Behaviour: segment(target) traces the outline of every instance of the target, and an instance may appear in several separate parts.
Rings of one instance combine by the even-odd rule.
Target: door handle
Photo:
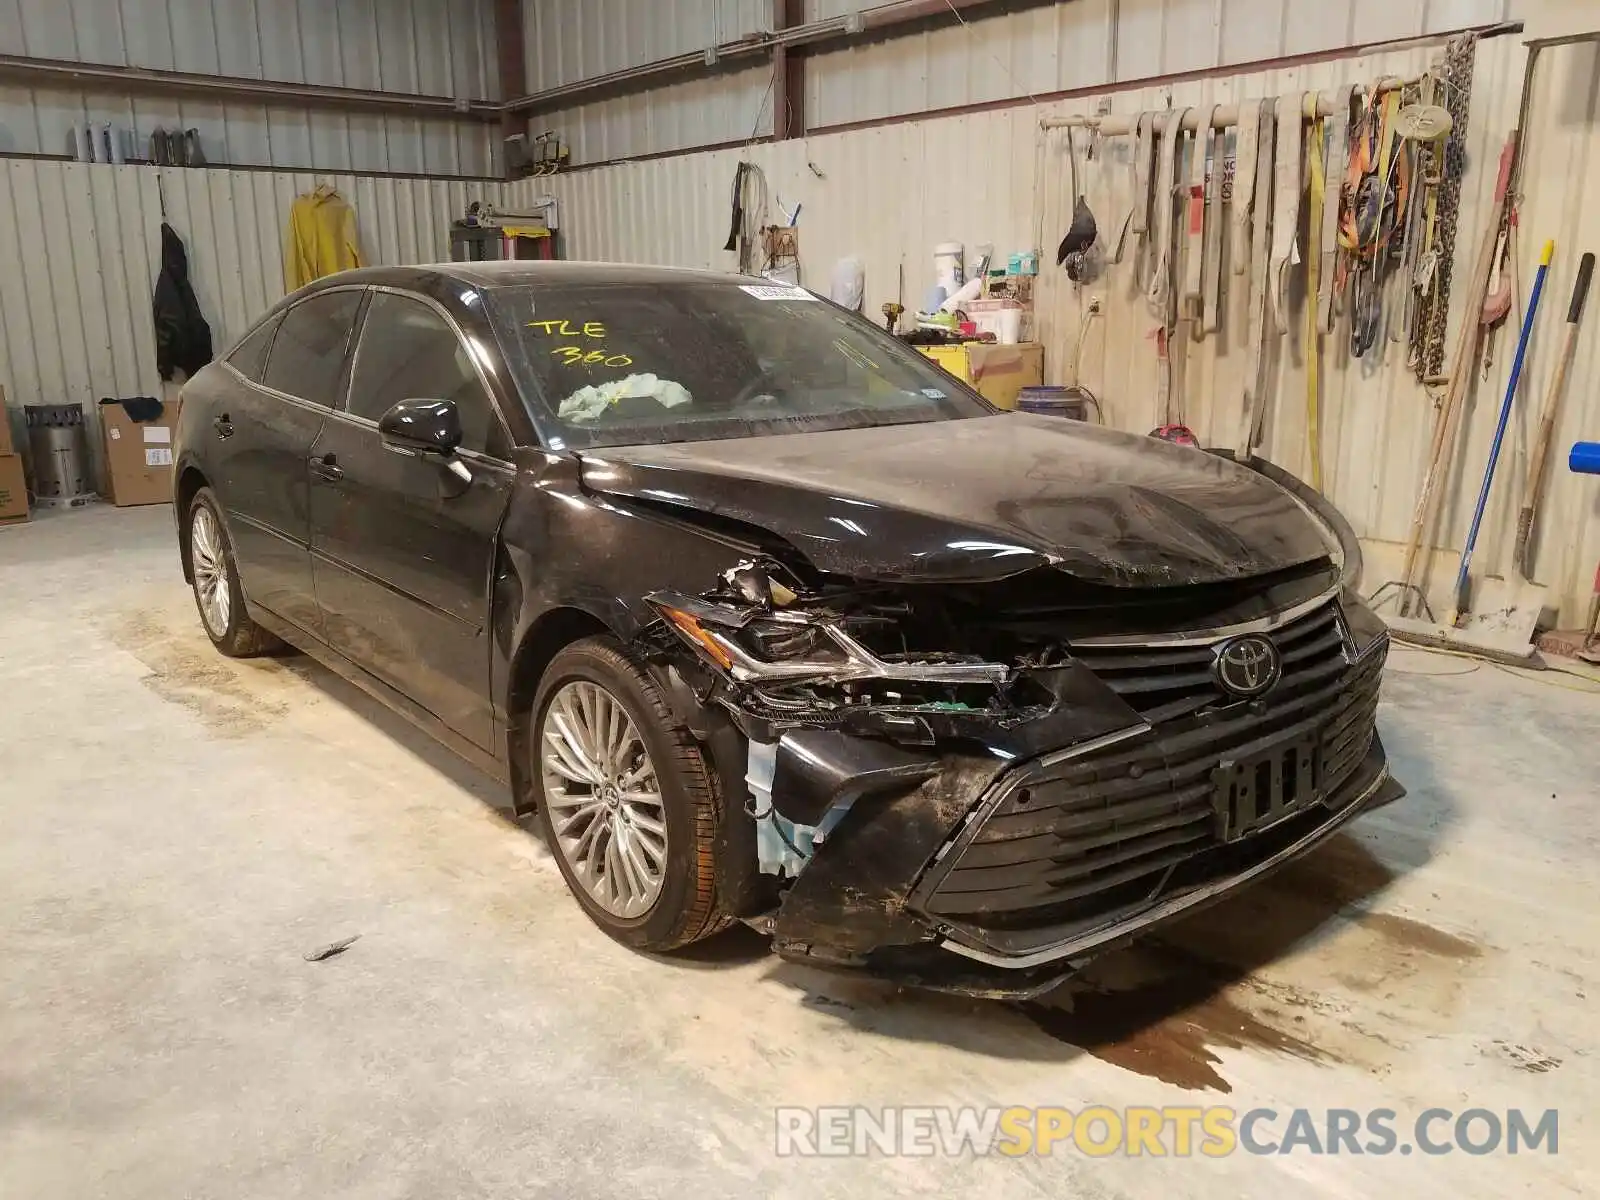
[[[224,413],[215,418],[213,422],[213,427],[218,438],[223,439],[231,437],[235,430],[228,413]]]
[[[331,452],[322,456],[314,456],[309,461],[312,472],[321,478],[330,481],[339,481],[344,475],[343,469],[338,465],[336,455]]]

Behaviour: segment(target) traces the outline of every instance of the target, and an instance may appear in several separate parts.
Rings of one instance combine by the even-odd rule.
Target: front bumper
[[[1020,910],[1005,889],[950,891],[960,873],[992,871],[994,841],[980,836],[998,820],[1011,820],[1018,790],[1061,768],[1058,759],[1126,763],[1131,746],[1151,743],[1152,731],[1143,728],[1127,739],[1097,738],[1064,754],[1008,765],[983,757],[941,756],[938,773],[901,794],[865,797],[784,896],[773,926],[775,949],[787,959],[859,972],[930,988],[998,998],[1024,998],[1053,988],[1095,957],[1231,895],[1318,846],[1360,813],[1400,798],[1405,790],[1390,777],[1384,749],[1363,706],[1353,761],[1325,791],[1292,807],[1271,823],[1230,842],[1215,835],[1130,881],[1109,883],[1059,901],[1053,893]],[[1336,712],[1319,714],[1321,724],[1348,753],[1351,731]]]

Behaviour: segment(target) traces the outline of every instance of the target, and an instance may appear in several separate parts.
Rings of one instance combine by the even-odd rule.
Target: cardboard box
[[[2,453],[0,457],[0,526],[25,522],[29,516],[28,497],[21,456],[13,453]]]
[[[11,413],[6,404],[4,387],[0,387],[0,454],[14,454],[15,450],[11,429]]]
[[[173,495],[173,436],[180,413],[180,400],[166,400],[160,417],[152,421],[135,422],[119,400],[103,400],[99,406],[107,472],[107,495],[116,506],[125,506],[170,503]]]

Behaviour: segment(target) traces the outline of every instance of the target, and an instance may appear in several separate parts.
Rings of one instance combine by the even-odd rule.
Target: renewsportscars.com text
[[[1558,1110],[1543,1111],[1430,1108],[1405,1116],[1392,1109],[1236,1109],[1224,1106],[1088,1107],[1076,1111],[1057,1107],[842,1107],[780,1108],[775,1111],[775,1152],[784,1157],[1047,1155],[1073,1153],[1089,1156],[1224,1157],[1241,1152],[1254,1155],[1555,1155],[1560,1151]]]

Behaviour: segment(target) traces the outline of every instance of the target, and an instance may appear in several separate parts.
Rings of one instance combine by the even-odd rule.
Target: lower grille
[[[1020,928],[1090,918],[1156,895],[1174,868],[1201,853],[1225,845],[1229,832],[1213,803],[1222,763],[1265,763],[1281,814],[1298,813],[1314,792],[1328,798],[1347,782],[1372,745],[1383,654],[1378,652],[1351,667],[1340,650],[1334,659],[1308,654],[1264,701],[1193,714],[1157,725],[1152,732],[1043,770],[1014,784],[938,882],[924,904],[929,914],[991,928]],[[1293,769],[1274,755],[1293,748],[1301,755]],[[1319,645],[1324,635],[1313,630],[1291,645]],[[1277,814],[1261,813],[1251,828],[1265,828]]]

